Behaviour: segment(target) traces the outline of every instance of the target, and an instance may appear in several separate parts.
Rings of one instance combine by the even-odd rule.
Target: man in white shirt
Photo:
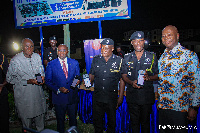
[[[32,40],[27,38],[22,40],[22,47],[23,51],[14,56],[11,60],[6,77],[7,82],[13,84],[14,92],[15,105],[19,116],[21,119],[23,126],[24,127],[31,128],[31,120],[34,119],[35,121],[36,127],[38,131],[40,131],[44,129],[44,114],[46,110],[46,102],[43,91],[41,86],[44,82],[44,70],[42,64],[41,58],[37,53],[33,53],[34,48],[34,44]],[[42,77],[43,83],[38,83],[38,82],[35,75],[37,74],[40,73]]]

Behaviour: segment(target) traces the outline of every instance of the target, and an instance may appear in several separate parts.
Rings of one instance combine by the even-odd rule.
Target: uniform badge
[[[116,69],[117,67],[117,65],[115,61],[113,64],[112,62],[112,67]]]
[[[146,57],[145,62],[150,62],[150,58],[147,58]]]
[[[138,35],[139,39],[141,36],[141,34],[139,32]]]
[[[131,65],[132,63],[132,66],[134,62],[133,61],[131,62],[127,62],[128,65]]]
[[[131,72],[128,72],[128,75],[131,76]]]
[[[49,60],[52,60],[52,57],[49,57]]]

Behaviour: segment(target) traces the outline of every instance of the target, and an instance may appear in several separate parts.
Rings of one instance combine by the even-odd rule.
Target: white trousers
[[[36,121],[35,122],[36,128],[38,132],[39,130],[39,132],[43,130],[44,130],[44,115],[46,114],[42,114],[38,116],[33,118],[27,118],[21,117],[21,122],[22,120],[23,127],[32,128],[31,126],[32,124],[32,120]]]

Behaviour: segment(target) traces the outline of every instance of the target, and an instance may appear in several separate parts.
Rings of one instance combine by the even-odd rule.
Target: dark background
[[[124,32],[134,29],[137,30],[145,30],[162,29],[168,25],[173,25],[180,29],[200,29],[199,23],[199,7],[197,2],[195,3],[192,1],[181,1],[173,0],[175,1],[152,0],[132,0],[131,3],[131,19],[119,20],[112,20],[102,21],[102,37],[108,37],[113,39],[117,43],[122,42]],[[1,18],[0,22],[1,26],[0,31],[0,45],[1,51],[10,52],[14,52],[10,48],[12,42],[16,42],[20,44],[23,38],[30,38],[34,41],[37,46],[40,39],[39,32],[39,28],[37,27],[25,29],[15,29],[14,21],[13,2],[7,0],[0,4],[0,18]],[[76,23],[70,24],[70,32],[71,40],[82,42],[84,40],[89,39],[93,39],[98,38],[98,22],[90,22]],[[42,27],[43,31],[44,41],[48,42],[48,38],[53,35],[55,35],[59,38],[63,38],[64,34],[62,25],[55,25],[53,26],[46,26]]]

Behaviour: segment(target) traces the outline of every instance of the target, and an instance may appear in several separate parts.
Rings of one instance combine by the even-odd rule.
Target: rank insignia
[[[150,62],[150,58],[147,58],[146,57],[145,62]]]
[[[117,67],[117,65],[115,61],[113,64],[112,62],[112,67],[116,69]]]
[[[130,65],[134,63],[133,61],[131,62],[127,62],[128,65]]]

